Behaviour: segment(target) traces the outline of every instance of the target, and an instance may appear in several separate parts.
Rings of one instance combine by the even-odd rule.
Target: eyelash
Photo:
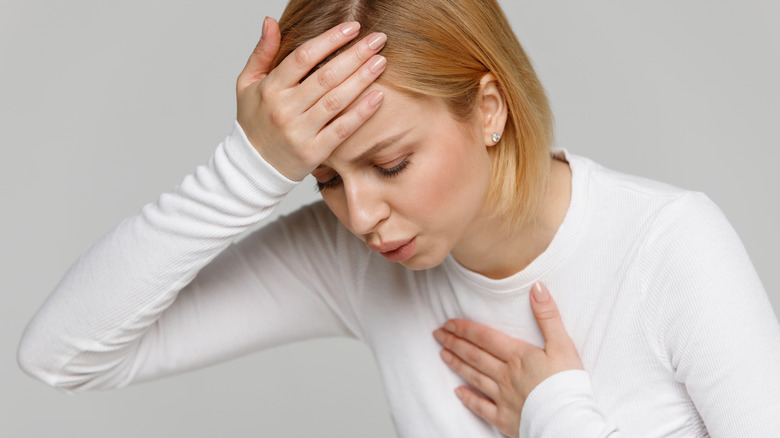
[[[375,166],[380,176],[387,178],[393,178],[399,174],[409,166],[410,162],[408,159],[404,159],[401,163],[391,168],[387,169],[377,166]],[[319,192],[335,187],[341,182],[341,178],[339,174],[327,181],[316,183],[315,190]]]
[[[404,159],[401,163],[391,168],[387,169],[377,166],[377,169],[380,174],[385,177],[390,178],[397,176],[401,172],[407,168],[410,163],[408,159]]]

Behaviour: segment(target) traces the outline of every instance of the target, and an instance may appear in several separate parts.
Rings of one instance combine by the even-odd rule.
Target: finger
[[[279,49],[281,37],[278,23],[273,18],[265,17],[263,24],[263,28],[261,38],[250,56],[243,70],[239,76],[237,82],[237,91],[241,91],[256,81],[261,80],[266,77],[271,70],[272,62]]]
[[[296,99],[303,107],[298,110],[302,112],[312,106],[324,95],[341,84],[350,77],[354,85],[351,90],[351,98],[344,99],[343,103],[348,105],[356,97],[384,70],[385,58],[375,56],[384,46],[387,39],[385,33],[372,33],[356,44],[318,69],[304,81],[296,91]],[[333,105],[326,105],[326,109],[333,110]],[[336,114],[345,107],[341,106]],[[361,81],[364,77],[370,81]]]
[[[449,367],[466,381],[470,385],[492,399],[498,397],[500,390],[498,384],[494,379],[488,376],[471,366],[459,357],[448,350],[444,349],[440,353],[442,359]]]
[[[498,407],[492,401],[480,396],[470,388],[463,386],[455,389],[456,394],[464,405],[478,416],[484,420],[491,424],[496,425],[498,417]]]
[[[351,135],[371,117],[378,109],[384,99],[384,93],[380,91],[376,90],[370,93],[360,100],[356,106],[335,119],[318,134],[316,141],[324,147],[332,149],[339,145]]]
[[[435,339],[444,347],[473,368],[495,380],[497,380],[506,366],[504,362],[478,346],[443,329],[439,329],[434,332]]]
[[[556,304],[552,298],[548,289],[542,282],[536,282],[532,288],[531,299],[531,307],[536,320],[545,339],[545,349],[552,345],[566,343],[570,343],[571,341],[565,329]]]
[[[384,57],[377,55],[369,60],[363,67],[340,86],[321,97],[317,103],[304,114],[305,126],[322,127],[347,108],[359,95],[365,91],[384,70],[386,65],[386,61]]]
[[[518,340],[507,335],[499,331],[473,321],[458,319],[453,319],[448,321],[444,324],[443,328],[459,337],[467,340],[473,344],[477,345],[494,356],[506,362],[514,355],[517,354]]]
[[[353,39],[358,35],[360,26],[358,22],[345,22],[304,43],[287,56],[271,74],[281,87],[288,88],[295,86],[319,63],[332,53]]]

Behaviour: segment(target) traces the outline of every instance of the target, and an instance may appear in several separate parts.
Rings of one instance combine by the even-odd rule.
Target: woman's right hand
[[[278,24],[273,18],[265,18],[263,34],[237,81],[237,120],[251,143],[264,159],[287,178],[297,181],[301,180],[323,162],[335,148],[351,135],[376,112],[385,96],[378,89],[366,95],[347,111],[343,111],[364,92],[385,69],[386,59],[377,54],[385,44],[386,35],[374,32],[324,65],[302,82],[301,81],[313,68],[328,56],[355,38],[359,32],[359,24],[355,22],[343,23],[304,43],[283,60],[274,70],[270,66],[280,47],[281,36]]]

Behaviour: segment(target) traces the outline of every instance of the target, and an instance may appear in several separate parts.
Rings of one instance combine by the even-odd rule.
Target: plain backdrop
[[[235,80],[257,40],[264,15],[280,17],[284,0],[190,1],[4,0],[0,1],[0,186],[2,190],[0,265],[3,292],[0,296],[0,437],[33,437],[394,437],[392,423],[376,368],[368,349],[355,341],[334,339],[285,346],[184,375],[119,390],[67,396],[26,376],[15,364],[16,345],[26,323],[75,258],[103,233],[174,185],[209,157],[215,146],[230,132],[235,114]],[[744,242],[777,312],[780,307],[780,253],[778,192],[780,96],[780,1],[712,1],[503,1],[504,9],[549,93],[557,121],[557,145],[613,168],[707,193],[722,208]],[[283,203],[282,212],[318,198],[307,180]]]

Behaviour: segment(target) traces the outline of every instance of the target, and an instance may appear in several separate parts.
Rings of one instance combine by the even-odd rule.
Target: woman
[[[238,112],[235,130],[217,149],[211,161],[136,216],[127,219],[77,261],[30,324],[19,348],[24,369],[49,384],[68,390],[117,387],[211,364],[272,345],[315,336],[346,335],[365,340],[377,357],[400,436],[703,436],[771,436],[778,428],[780,335],[775,317],[741,243],[717,207],[703,195],[611,171],[563,150],[552,151],[552,119],[544,92],[496,2],[438,0],[378,2],[292,1],[279,23],[266,19],[263,36],[237,82]],[[324,202],[309,206],[233,244],[238,235],[269,214],[282,197],[309,172],[316,177]]]

